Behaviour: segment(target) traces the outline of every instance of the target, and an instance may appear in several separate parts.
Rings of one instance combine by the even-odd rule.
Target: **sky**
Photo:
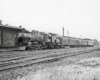
[[[99,35],[100,29],[100,0],[0,0],[0,20],[4,21],[3,22],[3,24],[8,24],[13,26],[17,26],[18,27],[20,25],[24,28],[30,31],[32,30],[36,30],[46,32],[50,32],[62,35],[62,27],[64,27],[65,31],[65,36],[67,36],[68,35],[67,33],[69,32],[69,36],[73,37],[86,38],[95,39],[100,40],[100,33]]]

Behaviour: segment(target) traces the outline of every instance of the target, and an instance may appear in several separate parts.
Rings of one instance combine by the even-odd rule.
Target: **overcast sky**
[[[66,28],[65,29],[65,34],[67,37],[67,31],[69,31],[69,36],[76,37],[89,38],[93,39],[95,38],[99,40],[100,40],[100,0],[0,0],[0,19],[2,19],[4,24],[8,24],[13,26],[17,26],[22,25],[22,27],[27,29],[28,30],[36,30],[40,31],[56,33],[62,35],[62,27]]]

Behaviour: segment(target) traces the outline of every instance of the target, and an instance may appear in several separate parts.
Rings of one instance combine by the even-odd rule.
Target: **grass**
[[[99,67],[100,62],[100,58],[90,58],[88,59],[84,59],[79,61],[75,64],[64,65],[52,67],[53,68],[45,68],[34,73],[30,72],[32,73],[30,73],[26,76],[22,78],[19,78],[18,76],[17,80],[100,80],[100,65]]]

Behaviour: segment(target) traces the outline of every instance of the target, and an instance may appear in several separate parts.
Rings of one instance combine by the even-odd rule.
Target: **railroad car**
[[[98,45],[99,44],[97,40],[95,38],[94,40],[94,45]]]
[[[77,38],[78,42],[77,40],[77,47],[81,47],[82,45],[81,46],[81,41],[82,39],[81,38]]]
[[[61,36],[63,37],[59,37],[57,38],[61,41],[60,42],[61,47],[69,46],[70,42],[70,38],[66,37]]]
[[[83,47],[87,47],[88,45],[88,40],[82,39],[81,40],[81,46]]]
[[[88,40],[88,47],[93,47],[94,43],[94,40]]]
[[[61,45],[63,47],[68,46],[73,47],[77,47],[81,46],[81,39],[72,37],[67,37],[66,36],[58,38],[60,39]]]
[[[80,40],[76,38],[70,37],[70,45],[68,46],[74,47],[78,47],[80,44]]]

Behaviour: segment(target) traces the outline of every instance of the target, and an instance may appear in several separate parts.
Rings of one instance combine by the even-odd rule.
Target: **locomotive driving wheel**
[[[42,50],[43,49],[42,45],[39,45],[39,50]]]
[[[31,49],[34,50],[41,50],[42,48],[42,46],[37,44],[38,45],[33,45]]]
[[[39,47],[36,45],[34,45],[34,47],[33,45],[31,49],[34,50],[39,50]]]

